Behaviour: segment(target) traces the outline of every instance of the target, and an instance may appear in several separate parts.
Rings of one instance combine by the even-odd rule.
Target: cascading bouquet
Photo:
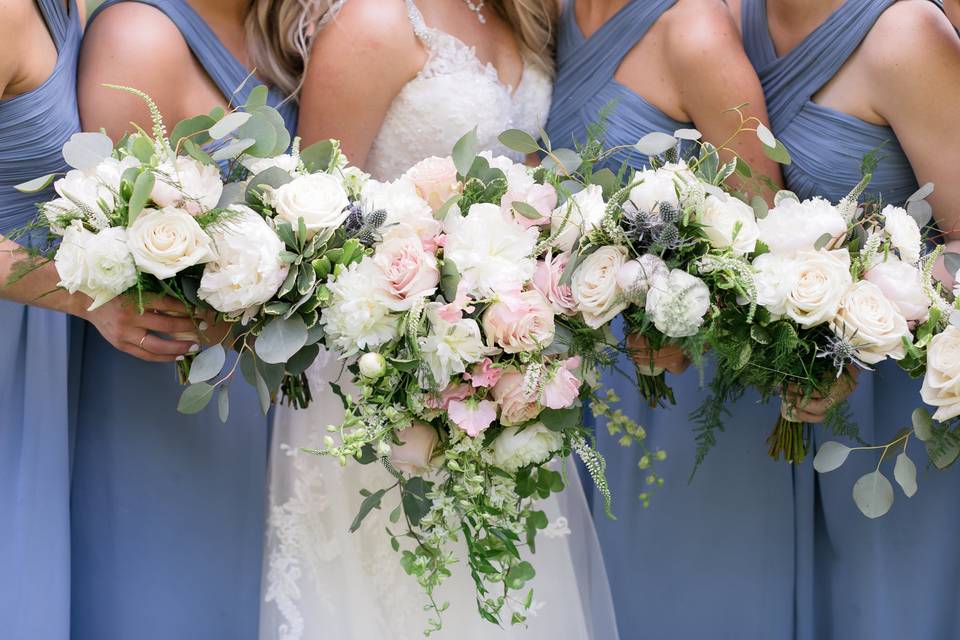
[[[617,312],[576,304],[578,295],[588,300],[591,278],[603,277],[608,266],[583,264],[573,273],[565,247],[574,210],[605,205],[593,190],[567,198],[555,163],[533,170],[508,159],[474,152],[475,134],[468,134],[455,147],[452,158],[427,158],[393,183],[367,183],[361,200],[368,209],[386,212],[371,252],[329,280],[330,299],[320,315],[328,344],[350,359],[356,393],[341,393],[347,412],[343,424],[330,428],[322,454],[384,465],[394,479],[390,487],[367,490],[352,530],[392,491],[399,491],[401,505],[390,517],[399,529],[387,529],[404,568],[426,590],[434,615],[429,630],[440,629],[440,614],[447,605],[434,601],[434,589],[449,575],[457,554],[450,546],[461,540],[466,543],[467,566],[475,582],[480,616],[498,624],[505,606],[513,623],[522,623],[533,596],[513,597],[536,574],[520,550],[527,545],[533,552],[537,532],[549,524],[537,501],[563,489],[566,478],[549,463],[576,452],[608,500],[603,460],[592,448],[581,419],[582,403],[590,397],[606,339],[595,314],[611,317]],[[514,130],[501,138],[523,148],[533,139]]]

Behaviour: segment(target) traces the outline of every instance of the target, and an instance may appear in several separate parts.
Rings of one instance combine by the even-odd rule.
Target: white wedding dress
[[[362,501],[360,488],[375,490],[393,483],[386,471],[377,464],[340,466],[334,459],[303,453],[300,448],[321,448],[326,425],[338,423],[344,410],[327,383],[349,378],[333,354],[323,354],[308,374],[314,401],[306,411],[277,407],[270,458],[269,519],[265,554],[260,640],[403,640],[421,638],[427,625],[426,599],[414,578],[405,574],[384,530],[395,501],[371,512],[355,534],[347,531]],[[449,34],[428,27],[412,0],[406,0],[411,26],[430,54],[424,68],[394,99],[369,154],[367,169],[374,179],[391,180],[426,156],[447,156],[458,138],[477,125],[480,148],[521,159],[498,143],[496,136],[506,128],[519,128],[535,134],[549,110],[552,84],[547,74],[528,64],[515,91],[501,83],[493,66],[482,64],[471,48]],[[567,462],[568,490],[541,503],[552,524],[539,537],[533,562],[539,573],[532,583],[535,601],[526,626],[510,626],[508,611],[502,629],[482,620],[476,610],[474,585],[462,563],[439,590],[435,600],[451,604],[443,614],[443,629],[431,638],[465,640],[616,640],[617,632],[610,593],[591,518],[574,465]]]

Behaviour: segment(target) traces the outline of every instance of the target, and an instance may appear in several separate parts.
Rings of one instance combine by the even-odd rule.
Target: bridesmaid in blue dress
[[[924,1],[849,0],[838,7],[831,1],[742,0],[741,18],[745,47],[762,80],[774,133],[792,153],[794,163],[785,169],[786,186],[803,198],[821,196],[837,201],[859,180],[860,160],[869,151],[883,145],[869,191],[899,205],[923,183],[934,182],[936,190],[930,198],[938,225],[949,241],[957,238],[960,142],[956,121],[960,98],[960,40],[936,4]],[[960,560],[955,543],[960,535],[960,513],[956,508],[960,479],[955,469],[944,472],[930,467],[922,445],[912,440],[907,451],[918,467],[919,492],[908,500],[898,489],[892,510],[876,522],[865,518],[851,501],[851,488],[857,478],[875,469],[878,455],[856,451],[839,470],[812,479],[805,469],[796,469],[799,494],[797,521],[814,532],[812,543],[798,549],[798,564],[805,574],[800,585],[796,637],[805,640],[837,638],[951,638],[960,626]],[[864,440],[875,443],[890,442],[898,431],[911,426],[910,413],[918,405],[920,384],[888,362],[862,374],[850,404]],[[883,471],[892,477],[891,463],[885,461]],[[837,438],[818,432],[818,441]]]
[[[649,445],[666,450],[669,457],[656,468],[666,485],[655,492],[649,509],[644,510],[637,495],[648,490],[635,448],[621,448],[602,423],[597,425],[598,446],[608,462],[607,473],[618,521],[609,521],[595,504],[595,520],[613,592],[620,631],[625,639],[680,638],[738,639],[789,638],[793,627],[795,576],[794,546],[798,534],[793,514],[793,477],[789,466],[768,459],[764,440],[776,417],[778,407],[746,397],[730,410],[728,428],[689,484],[696,448],[690,414],[706,398],[695,369],[667,378],[676,393],[676,406],[650,410],[636,392],[635,384],[616,373],[603,380],[617,390],[624,411],[647,429]],[[598,120],[601,109],[615,100],[606,128],[606,146],[630,145],[649,132],[695,127],[709,140],[725,140],[740,122],[722,111],[749,100],[754,115],[766,120],[761,87],[744,53],[731,14],[721,2],[689,0],[641,0],[613,2],[570,0],[564,9],[558,31],[556,87],[547,132],[556,148],[582,140],[588,125]],[[779,178],[779,169],[765,158],[754,135],[748,134],[737,139],[738,151],[761,173]],[[615,171],[623,161],[637,170],[647,166],[647,158],[627,149],[610,162]],[[627,372],[633,368],[624,356],[619,367]]]
[[[105,340],[88,334],[82,356],[83,369],[73,474],[74,558],[72,640],[168,640],[175,638],[250,640],[257,637],[269,420],[260,411],[255,390],[240,379],[232,384],[230,421],[220,425],[215,407],[187,417],[175,411],[181,389],[173,367],[145,363],[113,350]],[[137,87],[155,98],[170,128],[180,119],[230,104],[243,104],[258,81],[250,77],[252,67],[278,69],[246,54],[254,38],[266,33],[244,33],[246,15],[260,4],[165,0],[106,0],[91,17],[82,51],[79,78],[80,110],[85,130],[104,128],[114,138],[129,128],[128,122],[150,125],[143,102],[102,86],[103,82]],[[268,102],[279,108],[291,132],[296,124],[296,103],[273,89]]]

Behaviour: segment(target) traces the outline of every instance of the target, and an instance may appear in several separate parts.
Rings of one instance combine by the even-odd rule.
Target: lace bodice
[[[544,71],[526,62],[518,85],[515,89],[501,82],[494,65],[479,61],[474,49],[450,34],[428,26],[413,0],[405,0],[413,29],[428,51],[428,60],[415,78],[404,87],[391,104],[368,156],[367,169],[376,180],[391,180],[421,160],[430,156],[447,156],[458,139],[473,127],[477,126],[479,147],[520,160],[519,154],[506,149],[496,140],[499,133],[510,128],[522,129],[537,136],[538,127],[545,122],[549,111],[552,92],[552,81]]]

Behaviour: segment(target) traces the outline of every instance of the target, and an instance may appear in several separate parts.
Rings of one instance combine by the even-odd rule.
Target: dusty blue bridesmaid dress
[[[692,369],[683,375],[667,377],[676,394],[677,406],[650,410],[638,395],[634,383],[617,374],[605,375],[604,382],[618,390],[624,411],[647,428],[650,445],[667,450],[668,458],[657,467],[666,482],[645,510],[636,496],[647,489],[644,471],[639,470],[637,448],[622,448],[601,422],[597,426],[598,446],[608,462],[608,473],[617,521],[608,520],[594,498],[595,520],[613,593],[620,632],[625,640],[667,639],[758,640],[790,638],[793,624],[795,582],[793,480],[789,466],[768,459],[764,439],[776,420],[777,406],[759,404],[754,395],[732,406],[727,429],[689,484],[696,448],[690,414],[707,395],[700,387],[698,372]],[[558,32],[557,73],[554,102],[546,130],[556,148],[583,139],[587,125],[597,121],[601,109],[616,99],[606,130],[606,146],[630,145],[652,130],[669,132],[692,125],[675,121],[613,78],[618,65],[656,20],[676,0],[633,0],[589,38],[585,38],[576,22],[571,1],[563,12]],[[615,170],[623,160],[631,167],[645,168],[648,158],[625,151],[613,161]],[[620,369],[632,372],[631,362],[622,357]]]
[[[69,318],[63,314],[0,300],[0,467],[0,636],[14,640],[66,640],[69,633],[70,595],[70,529],[69,506],[71,410],[69,400],[77,381],[70,371]],[[76,6],[70,1],[69,12],[61,0],[36,0],[59,55],[52,75],[34,90],[0,102],[0,232],[5,235],[31,221],[36,215],[35,203],[50,198],[49,192],[29,195],[18,193],[13,186],[27,180],[66,169],[61,153],[62,146],[79,127],[76,103],[76,68],[81,32]]]
[[[72,640],[252,640],[257,637],[265,505],[268,421],[260,412],[255,391],[240,379],[231,384],[231,420],[221,425],[213,408],[188,417],[175,411],[181,389],[173,365],[149,364],[115,350],[91,329],[84,342],[82,382],[74,460],[73,493],[74,568],[73,581]],[[197,59],[228,100],[241,105],[257,81],[247,80],[248,72],[184,0],[137,0],[161,10],[177,26]],[[291,100],[280,108],[291,132],[296,124],[296,105]],[[106,0],[92,19],[118,0]],[[282,97],[271,92],[270,103],[277,105]]]
[[[943,473],[930,467],[923,447],[913,440],[907,451],[918,467],[919,492],[908,500],[895,485],[896,498],[892,510],[877,521],[863,517],[851,500],[851,488],[858,477],[875,469],[878,455],[854,452],[840,470],[814,477],[798,468],[798,486],[805,499],[798,500],[797,519],[813,531],[813,540],[798,551],[798,563],[804,573],[799,597],[796,637],[802,640],[869,638],[875,640],[956,638],[960,632],[960,559],[956,546],[960,535],[960,512],[956,509],[960,478],[955,468]],[[837,201],[858,181],[861,158],[882,143],[882,158],[869,189],[891,203],[901,203],[918,188],[914,173],[892,130],[816,104],[811,98],[834,76],[867,35],[880,15],[896,0],[848,0],[793,50],[778,57],[769,33],[765,0],[743,0],[742,16],[745,47],[763,83],[773,131],[793,155],[793,164],[785,168],[786,185],[804,199],[818,195]],[[892,363],[885,363],[862,375],[850,404],[864,440],[876,443],[889,442],[899,430],[909,427],[911,411],[919,404],[920,381],[912,380]],[[837,439],[818,429],[816,440]],[[891,464],[885,461],[883,469],[892,482]]]

